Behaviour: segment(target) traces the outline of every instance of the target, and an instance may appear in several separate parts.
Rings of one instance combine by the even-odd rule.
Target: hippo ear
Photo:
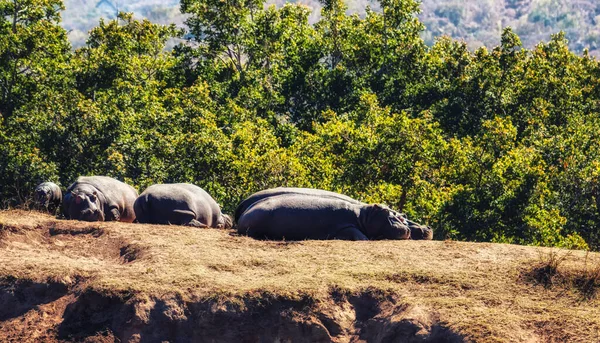
[[[393,212],[387,205],[381,204],[375,204],[375,208],[377,208],[379,210],[383,210],[387,211],[391,213]]]

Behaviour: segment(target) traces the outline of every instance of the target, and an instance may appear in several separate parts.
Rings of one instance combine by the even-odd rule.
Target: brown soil
[[[221,230],[206,230],[175,226],[161,226],[115,223],[90,223],[59,220],[36,212],[0,211],[0,342],[377,342],[597,342],[600,338],[600,314],[598,297],[583,296],[576,283],[561,282],[547,283],[544,275],[539,276],[548,257],[563,254],[552,275],[584,275],[600,264],[600,255],[582,252],[496,244],[408,241],[355,242],[325,241],[281,242],[258,241]]]

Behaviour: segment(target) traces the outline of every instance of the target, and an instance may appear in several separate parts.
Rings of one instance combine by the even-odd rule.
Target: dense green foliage
[[[438,238],[600,249],[600,64],[590,57],[572,54],[562,33],[530,50],[522,48],[519,37],[509,29],[503,31],[501,46],[470,52],[464,43],[442,38],[429,48],[420,37],[423,26],[415,16],[419,5],[412,0],[380,0],[381,12],[367,11],[365,18],[348,14],[341,0],[324,0],[321,20],[310,25],[308,9],[294,5],[264,8],[261,0],[182,0],[181,9],[190,16],[187,22],[191,41],[167,52],[164,47],[170,38],[185,34],[174,27],[134,20],[128,13],[94,28],[86,45],[72,53],[57,16],[58,0],[19,0],[20,10],[1,0],[0,37],[2,101],[0,107],[0,193],[5,205],[21,204],[39,181],[51,180],[66,186],[79,175],[110,175],[143,189],[150,184],[164,182],[192,182],[208,190],[228,212],[248,193],[274,186],[307,186],[343,192],[368,202],[383,202],[434,228]]]

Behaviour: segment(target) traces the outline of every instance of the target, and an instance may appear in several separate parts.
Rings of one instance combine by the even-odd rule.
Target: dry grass
[[[590,262],[589,256],[586,255],[583,271],[575,275],[575,284],[576,288],[580,291],[586,300],[593,299],[597,297],[598,292],[600,288],[600,262]]]
[[[600,288],[600,262],[596,259],[590,253],[586,253],[582,264],[578,266],[565,266],[565,263],[572,253],[572,251],[551,250],[546,252],[540,252],[539,263],[533,267],[529,273],[523,274],[530,282],[541,285],[548,289],[560,289],[564,292],[570,292],[575,291],[579,293],[583,301],[589,301],[595,299]]]
[[[153,299],[176,298],[186,302],[213,302],[230,306],[279,299],[325,303],[340,294],[350,297],[365,291],[392,295],[416,316],[452,329],[467,341],[486,342],[526,342],[567,341],[596,342],[600,336],[600,303],[595,296],[582,296],[586,289],[597,290],[600,274],[600,254],[498,244],[441,241],[391,241],[355,242],[333,241],[273,242],[237,236],[227,231],[207,230],[175,226],[162,226],[116,223],[89,223],[59,220],[36,212],[0,211],[0,280],[28,280],[39,283],[54,282],[121,296]],[[574,277],[574,288],[556,287],[556,275],[582,275],[579,285]],[[550,272],[538,279],[528,279],[543,261]]]

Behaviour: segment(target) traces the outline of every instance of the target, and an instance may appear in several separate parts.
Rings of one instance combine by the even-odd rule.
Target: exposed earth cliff
[[[65,221],[34,212],[0,211],[0,342],[65,341],[108,342],[188,342],[192,341],[229,342],[501,342],[593,342],[600,337],[600,303],[595,294],[598,288],[600,255],[596,253],[497,244],[442,241],[380,241],[358,242],[334,241],[272,242],[237,236],[232,231],[195,229],[187,227]]]

